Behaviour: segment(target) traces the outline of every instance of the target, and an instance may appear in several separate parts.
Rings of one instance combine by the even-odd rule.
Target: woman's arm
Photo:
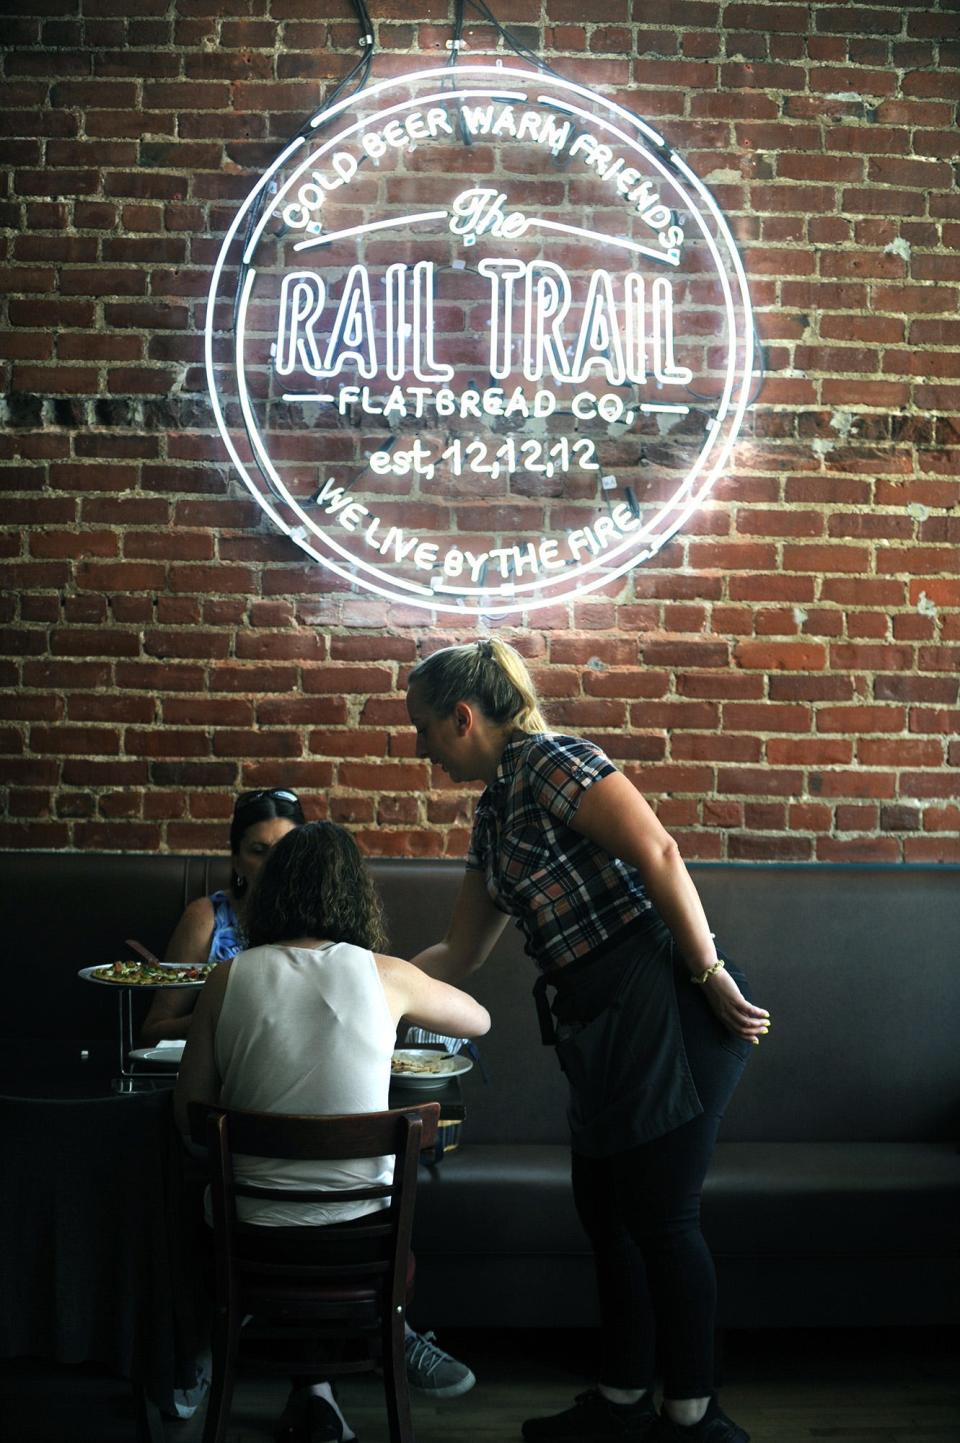
[[[155,991],[141,1031],[141,1039],[146,1046],[153,1046],[162,1039],[178,1039],[187,1037],[192,1023],[192,1014],[197,996],[196,990],[185,988],[170,988]],[[206,963],[214,928],[214,910],[209,898],[204,897],[195,900],[188,905],[172,935],[165,954],[165,960],[187,966]]]
[[[675,843],[644,798],[624,775],[616,771],[593,784],[584,793],[569,827],[639,871],[654,906],[672,933],[691,976],[699,976],[717,961],[716,949],[700,899]],[[703,985],[713,1009],[730,1030],[754,1040],[769,1022],[769,1013],[745,1000],[732,977],[720,971]]]
[[[216,1103],[219,1099],[221,1084],[215,1061],[214,1038],[232,962],[228,961],[217,965],[200,990],[191,1021],[190,1035],[187,1040],[174,1091],[174,1110],[177,1124],[183,1136],[189,1136],[188,1104],[193,1101]]]
[[[487,892],[483,877],[479,871],[467,870],[464,875],[449,928],[443,940],[424,949],[411,959],[412,964],[430,976],[449,982],[456,982],[483,964],[498,940],[509,918],[493,904]]]
[[[417,965],[389,955],[374,954],[388,1002],[396,1023],[401,1020],[448,1037],[471,1037],[484,1035],[490,1029],[491,1021],[488,1011],[470,995],[458,988],[430,976]]]

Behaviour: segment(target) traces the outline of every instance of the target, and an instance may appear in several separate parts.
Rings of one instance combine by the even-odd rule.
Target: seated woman
[[[490,1028],[489,1013],[467,993],[436,980],[404,960],[372,950],[381,944],[380,907],[373,885],[351,834],[329,822],[313,822],[287,833],[270,852],[246,910],[249,949],[220,964],[201,988],[175,1091],[175,1113],[182,1132],[188,1132],[187,1106],[196,1099],[246,1110],[312,1114],[382,1111],[388,1107],[391,1060],[399,1018],[447,1034],[478,1037]],[[277,1436],[286,1443],[346,1437],[326,1383],[296,1378]],[[307,1204],[244,1200],[239,1208],[242,1219],[269,1230],[334,1221]],[[320,1164],[261,1161],[249,1165],[248,1180],[293,1187],[314,1181],[337,1185]],[[336,1222],[364,1215],[371,1203],[342,1204]],[[424,1341],[408,1330],[408,1371],[411,1351]]]
[[[230,826],[231,878],[229,888],[189,903],[173,933],[165,954],[167,961],[188,965],[230,959],[245,946],[245,908],[251,885],[273,846],[290,831],[304,824],[305,818],[297,793],[287,789],[262,789],[240,793],[236,800]],[[193,989],[168,989],[156,991],[141,1031],[144,1044],[153,1047],[161,1040],[186,1038],[191,1024],[191,1015],[198,993]]]

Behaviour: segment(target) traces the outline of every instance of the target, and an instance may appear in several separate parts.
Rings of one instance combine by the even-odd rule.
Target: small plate
[[[128,1055],[132,1059],[144,1062],[168,1064],[178,1067],[182,1058],[185,1042],[179,1042],[172,1045],[133,1049]]]
[[[391,1070],[392,1078],[401,1082],[404,1086],[429,1087],[472,1070],[473,1062],[461,1054],[452,1055],[432,1049],[404,1048],[393,1051]],[[430,1066],[428,1071],[408,1071],[397,1068],[398,1061]]]
[[[112,965],[108,963],[88,966],[80,969],[77,975],[84,980],[114,988],[123,987],[135,988],[143,991],[164,988],[186,988],[201,987],[206,979],[202,978],[188,981],[178,980],[173,980],[169,982],[133,982],[121,980],[114,980],[92,975],[102,967]],[[160,965],[172,969],[176,968],[178,964],[165,963]]]

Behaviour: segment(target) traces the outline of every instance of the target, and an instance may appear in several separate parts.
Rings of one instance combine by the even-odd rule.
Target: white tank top
[[[346,943],[336,943],[314,949],[271,944],[239,953],[232,962],[215,1036],[215,1058],[222,1082],[221,1103],[236,1109],[292,1114],[327,1115],[384,1111],[388,1106],[391,1056],[395,1040],[395,1028],[372,952]],[[237,1156],[237,1179],[272,1187],[359,1188],[391,1180],[392,1159],[296,1162]],[[375,1210],[384,1204],[373,1201],[326,1205],[237,1198],[238,1216],[243,1220],[271,1226],[341,1222]]]

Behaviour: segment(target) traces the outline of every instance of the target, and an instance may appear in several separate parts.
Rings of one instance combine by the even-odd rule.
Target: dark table
[[[0,1180],[0,1357],[39,1356],[70,1364],[94,1361],[135,1382],[141,1437],[157,1436],[156,1408],[172,1413],[176,1391],[194,1389],[206,1331],[206,1307],[198,1258],[201,1178],[192,1175],[173,1125],[170,1087],[118,1096],[110,1087],[116,1064],[115,1044],[61,1041],[51,1043],[0,1038],[0,1122],[9,1163]]]
[[[205,1179],[183,1148],[173,1123],[172,1096],[175,1068],[136,1091],[118,1094],[111,1085],[118,1069],[115,1041],[0,1039],[0,1119],[8,1164],[0,1177],[0,1357],[42,1356],[70,1364],[93,1360],[134,1381],[143,1437],[157,1436],[156,1408],[171,1414],[178,1391],[195,1389],[199,1359],[205,1352],[207,1306],[204,1286],[202,1196]],[[465,1115],[458,1078],[434,1088],[393,1084],[389,1099],[394,1108],[440,1099],[443,1118],[455,1123]]]

